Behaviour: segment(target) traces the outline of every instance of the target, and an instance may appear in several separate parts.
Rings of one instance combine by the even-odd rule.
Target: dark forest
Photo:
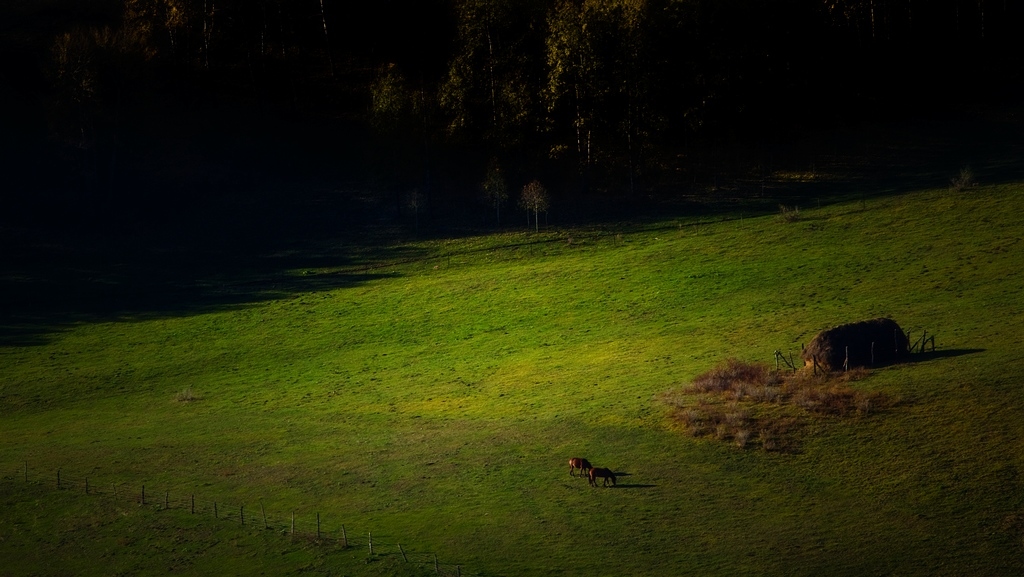
[[[291,202],[327,202],[336,209],[330,216],[352,225],[376,222],[484,226],[522,225],[520,192],[529,181],[543,182],[565,221],[628,209],[643,210],[723,174],[762,170],[768,154],[809,132],[919,118],[952,118],[973,106],[1018,104],[1023,79],[1019,32],[1024,24],[1024,5],[1006,0],[399,0],[364,2],[340,0],[6,0],[0,8],[0,87],[4,220],[92,228],[145,228],[202,213],[224,215],[264,212]]]

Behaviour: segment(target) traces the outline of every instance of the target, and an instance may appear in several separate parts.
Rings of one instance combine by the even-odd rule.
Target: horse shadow
[[[629,483],[616,483],[612,488],[632,489],[645,488],[652,488],[658,486],[655,484]],[[614,471],[616,478],[619,478],[632,476],[632,474],[627,472]]]

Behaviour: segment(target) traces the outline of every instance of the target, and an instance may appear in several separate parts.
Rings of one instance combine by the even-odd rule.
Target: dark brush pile
[[[842,325],[820,332],[801,353],[805,366],[813,366],[816,360],[818,366],[828,371],[837,371],[846,368],[882,366],[898,362],[906,358],[909,353],[909,343],[903,330],[894,320],[886,318],[878,318]]]

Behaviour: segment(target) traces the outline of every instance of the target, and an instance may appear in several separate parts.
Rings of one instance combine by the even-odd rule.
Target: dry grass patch
[[[965,166],[960,171],[957,176],[953,177],[950,182],[950,188],[956,192],[960,192],[976,186],[977,184],[973,170],[969,166]]]
[[[751,363],[730,359],[695,378],[690,385],[663,395],[662,400],[673,407],[671,417],[690,435],[696,437],[712,437],[721,441],[732,442],[742,448],[752,444],[768,451],[789,451],[797,448],[800,431],[808,420],[816,417],[865,415],[890,405],[890,400],[885,395],[856,389],[849,384],[869,376],[869,371],[862,369],[827,375],[814,375],[808,371],[785,373],[773,370],[767,364]]]
[[[188,403],[196,401],[202,398],[195,392],[191,386],[190,386],[176,393],[175,400],[180,403]]]
[[[791,207],[780,204],[779,207],[779,219],[784,222],[791,223],[796,222],[800,220],[800,214],[799,207],[795,206]]]

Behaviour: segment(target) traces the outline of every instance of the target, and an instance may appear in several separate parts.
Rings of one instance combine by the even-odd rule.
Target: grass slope
[[[1018,273],[1024,265],[1024,189],[1017,184],[960,191],[935,190],[801,211],[798,221],[766,217],[700,225],[676,224],[612,234],[573,232],[573,242],[532,243],[537,237],[510,235],[409,245],[409,252],[448,256],[388,267],[367,281],[182,314],[79,323],[34,344],[0,349],[0,550],[5,574],[164,574],[170,567],[185,573],[294,574],[313,568],[338,574],[418,574],[391,555],[367,564],[365,550],[293,544],[281,533],[293,511],[308,530],[316,512],[362,539],[367,532],[482,575],[581,575],[595,570],[614,575],[965,575],[1016,575],[1024,571],[1022,445],[1024,294]],[[934,332],[941,355],[878,371],[855,385],[900,399],[883,413],[846,420],[823,418],[809,426],[798,454],[773,454],[685,436],[672,425],[657,397],[728,357],[769,362],[773,350],[794,351],[827,325],[887,315],[915,333]],[[95,487],[134,487],[254,511],[264,502],[275,532],[244,529],[213,518],[120,504],[114,509],[75,486],[87,476]],[[566,474],[569,456],[583,456],[623,474],[616,489],[593,489]],[[339,270],[326,267],[295,270],[290,274],[329,278]],[[74,490],[51,490],[58,467]],[[125,540],[145,545],[144,554],[121,553]],[[23,482],[25,463],[35,484]]]

